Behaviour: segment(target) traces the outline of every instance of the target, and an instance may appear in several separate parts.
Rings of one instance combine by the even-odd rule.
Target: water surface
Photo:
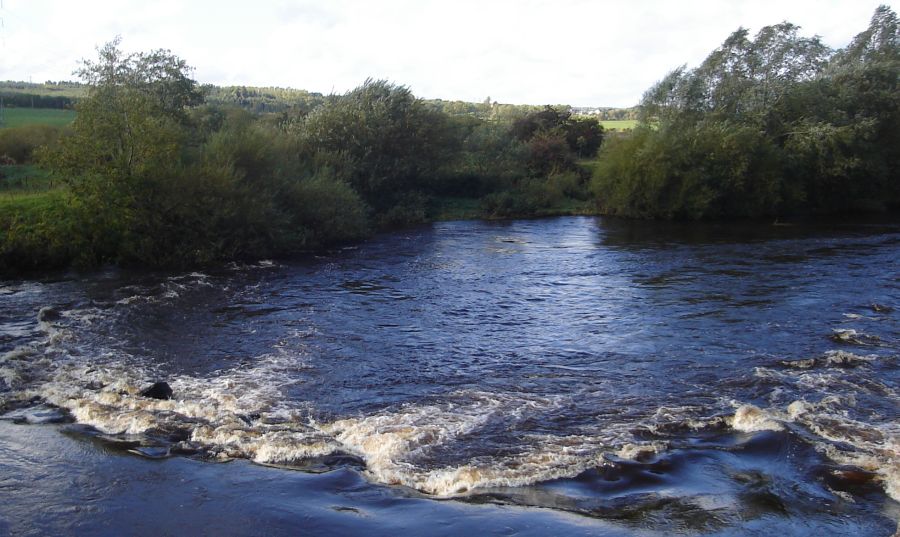
[[[303,527],[314,533],[374,533],[635,534],[894,534],[900,511],[900,399],[897,394],[900,345],[900,226],[887,222],[796,226],[652,224],[589,218],[564,218],[531,221],[446,223],[378,237],[369,243],[299,262],[238,265],[215,271],[175,274],[105,273],[35,281],[0,281],[0,475],[0,528],[12,533],[106,533],[137,519],[141,534],[175,505],[196,504],[180,515],[178,527],[251,534],[262,526],[277,534]],[[162,379],[175,390],[170,402],[141,397],[139,391]],[[249,518],[259,524],[209,524]]]

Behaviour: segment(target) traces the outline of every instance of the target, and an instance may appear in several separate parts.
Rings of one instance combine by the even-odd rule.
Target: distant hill
[[[0,95],[3,99],[4,107],[56,109],[72,109],[75,102],[86,94],[87,86],[81,83],[65,81],[57,82],[48,81],[43,83],[35,83],[15,81],[0,82]]]
[[[328,97],[320,93],[298,89],[277,87],[231,86],[217,86],[209,84],[203,86],[207,93],[207,103],[214,105],[239,107],[257,113],[282,113],[290,111],[306,114],[324,102]],[[6,108],[72,109],[77,101],[86,95],[88,86],[78,82],[67,81],[36,83],[3,80],[0,84],[0,95]],[[451,115],[468,115],[480,117],[506,117],[524,114],[540,109],[544,106],[503,104],[488,100],[478,103],[454,100],[434,99],[423,100],[427,106]],[[569,107],[565,105],[556,105],[571,110],[574,115],[595,117],[602,121],[614,121],[633,120],[637,117],[636,107],[628,108],[598,107]]]

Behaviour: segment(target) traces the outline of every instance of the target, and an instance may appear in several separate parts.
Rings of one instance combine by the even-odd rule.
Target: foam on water
[[[731,426],[736,430],[743,432],[776,431],[783,429],[783,426],[768,413],[755,406],[749,404],[740,406],[736,411],[731,420]]]
[[[133,359],[111,352],[86,359],[66,352],[61,344],[68,340],[68,330],[47,322],[43,328],[48,336],[38,347],[23,347],[1,357],[3,381],[18,390],[19,400],[36,398],[69,411],[76,420],[109,435],[134,435],[180,437],[180,443],[203,451],[216,458],[246,458],[262,463],[289,464],[338,452],[350,452],[366,461],[366,474],[375,482],[404,485],[436,496],[450,496],[484,488],[520,486],[562,477],[571,477],[604,463],[604,454],[616,453],[623,458],[638,457],[663,449],[663,443],[628,443],[631,438],[625,423],[602,434],[560,436],[537,434],[523,438],[520,448],[507,455],[474,456],[460,463],[443,464],[432,459],[435,451],[466,442],[466,438],[495,420],[512,423],[565,403],[565,397],[539,397],[472,391],[455,392],[431,404],[410,404],[372,414],[327,421],[311,419],[312,409],[288,398],[283,391],[297,382],[291,372],[303,367],[303,358],[286,350],[257,357],[252,367],[242,366],[206,377],[183,375],[166,378],[174,390],[174,399],[160,400],[140,396],[140,390],[159,374],[151,367],[135,364]],[[67,321],[89,320],[71,313]]]
[[[104,319],[110,312],[91,307],[61,310],[59,321],[42,320],[37,324],[42,337],[0,356],[0,406],[37,399],[66,410],[78,421],[109,435],[137,435],[169,441],[219,459],[244,458],[267,464],[292,464],[336,453],[351,453],[365,461],[365,473],[374,482],[402,485],[436,496],[453,496],[491,488],[523,486],[559,478],[568,478],[608,463],[609,456],[641,460],[669,449],[666,441],[636,441],[633,431],[697,430],[725,425],[744,433],[801,428],[819,452],[840,464],[849,464],[876,472],[887,493],[899,501],[900,425],[889,419],[870,422],[850,417],[857,394],[872,394],[900,403],[892,387],[875,379],[854,374],[890,358],[833,350],[813,358],[779,362],[776,366],[755,368],[755,377],[771,384],[770,406],[730,400],[711,408],[700,405],[661,406],[649,416],[606,421],[596,430],[562,434],[519,432],[504,450],[466,454],[465,446],[490,426],[511,427],[532,415],[554,411],[572,402],[573,395],[545,396],[466,390],[435,396],[433,400],[396,405],[366,414],[329,419],[318,416],[313,405],[290,396],[303,377],[295,373],[308,367],[301,352],[280,346],[239,366],[203,376],[163,375],[152,364],[115,350],[74,348],[74,334]],[[173,299],[190,287],[211,285],[205,273],[169,278],[156,287],[122,289],[127,295],[112,308],[130,308],[133,304]],[[174,388],[174,399],[160,400],[140,396],[142,388],[162,377]],[[833,338],[841,343],[869,345],[879,339],[850,329],[835,331]],[[804,399],[782,400],[796,392],[811,394]],[[562,369],[581,371],[578,367],[558,365]]]
[[[562,477],[572,477],[587,469],[602,464],[602,455],[621,443],[625,431],[613,432],[599,436],[575,435],[568,436],[532,435],[521,452],[504,456],[498,455],[475,457],[463,464],[434,466],[424,462],[436,448],[462,441],[493,420],[501,419],[506,423],[527,417],[532,412],[559,404],[559,400],[534,398],[482,392],[461,392],[450,395],[454,402],[426,405],[408,405],[396,411],[355,418],[350,418],[316,425],[322,430],[332,435],[340,444],[365,460],[367,473],[377,482],[404,485],[436,496],[449,496],[483,488],[520,486]],[[633,447],[635,455],[641,449]]]
[[[887,494],[899,502],[900,452],[900,423],[896,418],[896,409],[900,407],[900,397],[892,387],[878,380],[854,374],[852,368],[871,365],[879,360],[892,360],[892,357],[862,356],[840,350],[831,350],[817,358],[779,362],[789,368],[781,371],[767,368],[756,368],[756,377],[774,381],[810,394],[809,398],[790,402],[783,410],[776,406],[763,410],[749,406],[740,407],[734,418],[734,428],[741,430],[752,430],[762,424],[800,426],[806,432],[811,434],[814,447],[825,456],[840,464],[856,466],[877,473]],[[857,408],[857,398],[862,396],[875,396],[889,408],[893,408],[893,415],[883,416],[873,415],[865,421],[851,417],[851,412]]]

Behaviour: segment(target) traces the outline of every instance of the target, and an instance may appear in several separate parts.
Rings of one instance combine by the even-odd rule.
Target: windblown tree
[[[606,212],[635,216],[673,218],[746,217],[800,212],[878,209],[900,201],[897,190],[898,104],[898,28],[896,15],[886,6],[877,10],[868,29],[843,50],[833,53],[816,37],[801,37],[796,26],[786,23],[763,28],[751,39],[746,29],[738,29],[696,69],[677,68],[644,94],[640,109],[642,125],[631,137],[608,145],[595,175],[594,191]]]
[[[776,107],[773,114],[773,123],[778,122],[786,155],[785,177],[795,188],[803,190],[803,203],[826,210],[854,209],[869,210],[900,204],[900,86],[900,25],[896,14],[883,5],[877,9],[867,30],[857,35],[847,47],[836,54],[818,79],[800,87]]]
[[[346,179],[349,183],[377,213],[384,212],[396,205],[404,195],[420,189],[438,170],[445,160],[448,143],[443,137],[445,130],[445,116],[428,108],[406,88],[381,80],[367,80],[364,84],[344,95],[335,96],[294,126],[294,131],[302,140],[304,147],[322,165],[332,168],[338,176]]]

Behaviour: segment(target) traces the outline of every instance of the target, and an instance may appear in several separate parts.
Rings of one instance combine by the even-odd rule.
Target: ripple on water
[[[898,448],[895,337],[883,306],[900,300],[887,277],[899,243],[853,238],[784,239],[758,253],[759,243],[683,241],[660,249],[602,239],[608,231],[593,219],[564,219],[494,228],[487,224],[457,223],[411,232],[409,239],[388,236],[323,259],[290,265],[240,266],[224,272],[36,285],[31,294],[1,291],[21,302],[0,309],[0,389],[0,407],[9,421],[30,423],[74,419],[70,432],[148,459],[178,455],[215,460],[246,459],[262,464],[316,471],[349,468],[373,482],[421,494],[480,502],[538,506],[612,520],[638,529],[712,532],[780,517],[858,530],[881,516],[878,505],[897,499]],[[163,378],[175,389],[171,401],[141,397],[141,389]],[[838,267],[814,279],[796,274],[821,258]],[[38,322],[34,316],[46,304],[64,304],[57,319]],[[796,259],[784,252],[808,252]]]

